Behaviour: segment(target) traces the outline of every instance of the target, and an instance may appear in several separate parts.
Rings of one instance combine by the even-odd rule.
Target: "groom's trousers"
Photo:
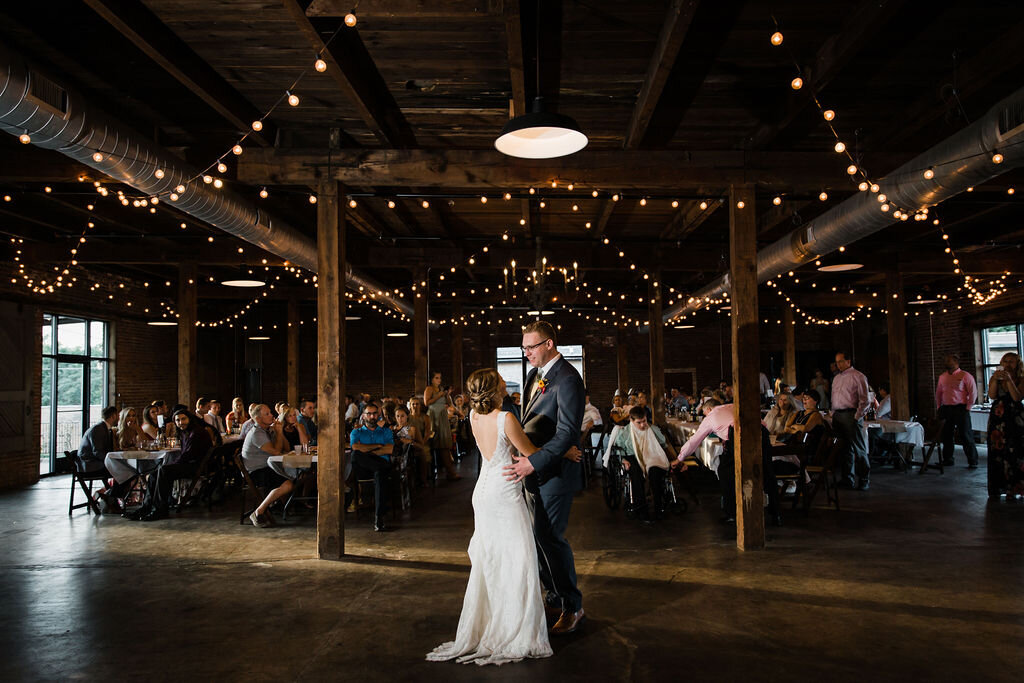
[[[572,549],[564,536],[568,523],[573,497],[573,493],[552,495],[534,494],[534,514],[535,536],[538,546],[541,581],[548,593],[560,598],[563,611],[573,613],[579,611],[582,605],[582,596],[577,586],[577,579]]]

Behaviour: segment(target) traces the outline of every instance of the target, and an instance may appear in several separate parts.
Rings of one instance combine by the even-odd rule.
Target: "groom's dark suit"
[[[582,379],[574,367],[563,358],[559,358],[545,375],[545,390],[535,389],[537,369],[533,369],[528,376],[523,400],[529,399],[522,411],[523,429],[532,442],[541,449],[528,458],[536,471],[525,479],[526,489],[535,496],[535,533],[540,552],[541,580],[549,594],[561,599],[563,611],[573,613],[581,609],[582,596],[576,585],[576,574],[572,550],[564,536],[574,493],[581,488],[580,464],[564,458],[565,453],[579,442],[585,402],[585,392]]]

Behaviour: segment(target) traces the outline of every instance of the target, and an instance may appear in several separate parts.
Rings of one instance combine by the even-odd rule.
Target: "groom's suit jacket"
[[[582,379],[574,367],[561,357],[551,368],[545,378],[545,391],[535,390],[537,369],[532,369],[528,376],[524,396],[530,398],[522,409],[521,421],[526,434],[540,450],[528,458],[536,471],[525,480],[527,491],[551,495],[570,494],[582,488],[581,464],[565,459],[564,455],[571,447],[579,445],[585,401],[585,391]]]

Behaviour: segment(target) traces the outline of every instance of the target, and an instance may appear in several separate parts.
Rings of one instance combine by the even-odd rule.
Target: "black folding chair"
[[[91,471],[87,469],[85,463],[79,456],[77,450],[64,452],[66,457],[73,463],[69,508],[69,517],[75,509],[86,507],[98,516],[101,514],[100,508],[92,496],[93,482],[104,481],[110,476],[104,467]],[[86,502],[74,504],[76,482],[80,486],[86,497]]]

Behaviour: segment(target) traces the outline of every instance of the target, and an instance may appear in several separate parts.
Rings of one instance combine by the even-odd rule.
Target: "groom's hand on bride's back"
[[[574,446],[568,450],[563,457],[573,462],[581,462],[583,453],[581,451],[578,447]]]
[[[507,481],[520,481],[534,472],[534,468],[528,457],[517,455],[512,455],[513,463],[504,467],[505,476]]]

